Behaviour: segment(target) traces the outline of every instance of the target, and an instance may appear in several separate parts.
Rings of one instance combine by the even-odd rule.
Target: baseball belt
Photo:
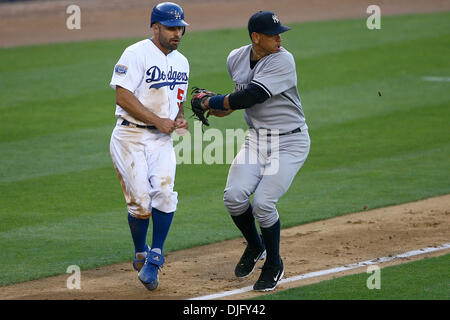
[[[140,128],[145,129],[158,129],[154,126],[150,125],[141,125],[133,123],[130,122],[124,119],[121,124],[122,125],[127,126]]]
[[[301,128],[300,127],[295,129],[294,130],[283,133],[273,134],[270,133],[270,130],[267,131],[269,132],[265,135],[268,136],[276,135],[281,136],[291,134],[299,132],[301,132]],[[251,129],[253,129],[252,127]]]

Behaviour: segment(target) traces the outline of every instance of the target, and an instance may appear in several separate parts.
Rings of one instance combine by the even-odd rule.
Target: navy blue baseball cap
[[[286,26],[282,25],[279,19],[275,13],[271,11],[259,11],[250,17],[248,24],[248,30],[250,37],[253,32],[261,33],[269,35],[273,35],[282,33],[286,31],[291,30],[291,28]]]

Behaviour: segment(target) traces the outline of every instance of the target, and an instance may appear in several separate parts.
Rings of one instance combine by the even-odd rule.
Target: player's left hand
[[[217,94],[208,90],[202,88],[194,87],[193,88],[191,93],[192,95],[191,104],[192,110],[197,120],[200,120],[204,125],[209,126],[209,123],[205,116],[205,112],[210,109],[205,105],[205,101],[209,98],[213,96],[216,96]]]
[[[187,120],[183,118],[178,118],[175,120],[176,128],[179,129],[184,129],[188,130],[189,128],[189,126]]]
[[[174,132],[177,134],[181,136],[184,136],[188,131],[188,124],[187,120],[184,119],[184,117],[179,117],[181,118],[176,118],[175,121],[176,128]]]
[[[175,119],[175,125],[177,129],[180,129],[189,130],[189,124],[185,118],[179,118]]]

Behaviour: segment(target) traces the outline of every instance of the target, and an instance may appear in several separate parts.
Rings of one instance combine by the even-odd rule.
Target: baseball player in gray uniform
[[[291,29],[281,24],[275,12],[261,11],[253,15],[248,21],[248,30],[252,43],[232,51],[227,58],[228,71],[235,85],[235,90],[232,94],[211,96],[202,100],[203,105],[209,109],[211,115],[222,116],[227,115],[237,109],[245,109],[245,118],[250,130],[245,141],[230,167],[224,194],[224,203],[234,222],[247,241],[247,246],[235,269],[235,275],[240,278],[248,277],[253,271],[258,260],[266,259],[259,277],[253,288],[258,291],[269,291],[274,289],[284,274],[283,262],[280,256],[280,220],[276,205],[278,200],[287,190],[308,156],[310,148],[310,139],[297,87],[297,78],[295,61],[291,53],[282,47],[280,34]],[[260,227],[261,235],[257,231],[255,217]],[[262,147],[262,141],[266,141],[266,147]],[[253,193],[253,204],[249,199]]]

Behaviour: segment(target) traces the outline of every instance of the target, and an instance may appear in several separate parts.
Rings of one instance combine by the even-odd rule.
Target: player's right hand
[[[160,118],[160,119],[156,125],[155,123],[156,128],[161,132],[167,134],[171,134],[176,128],[176,122],[168,118]]]

